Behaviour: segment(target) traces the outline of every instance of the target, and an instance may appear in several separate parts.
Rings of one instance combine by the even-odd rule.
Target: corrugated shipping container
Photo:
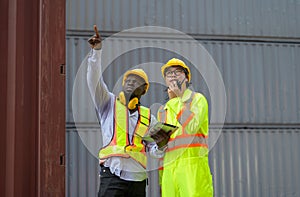
[[[284,43],[244,42],[222,41],[202,41],[200,42],[211,55],[219,69],[223,78],[227,97],[227,106],[226,123],[235,124],[297,124],[300,120],[300,106],[299,102],[300,92],[299,86],[300,80],[298,76],[300,72],[300,44]],[[159,83],[163,80],[160,73],[160,66],[170,58],[179,55],[165,50],[150,48],[144,48],[131,51],[115,59],[104,71],[104,78],[108,85],[109,89],[118,92],[116,86],[120,85],[120,80],[126,69],[136,65],[145,64],[142,68],[146,69],[152,82],[148,93],[141,101],[148,106],[154,103],[164,103],[167,97],[163,90],[165,86]],[[81,63],[89,51],[86,37],[67,37],[67,115],[67,122],[74,122],[73,118],[71,101],[75,99],[77,104],[77,108],[80,112],[80,122],[92,122],[96,121],[94,110],[87,105],[91,100],[87,89],[85,80],[79,83],[80,87],[75,83],[76,89],[81,89],[72,97],[72,92],[77,71]],[[132,38],[119,38],[111,42],[111,46],[103,49],[106,59],[111,59],[117,48],[123,48],[129,45],[139,46],[143,46],[150,43],[154,44],[161,41],[166,46],[171,43],[182,51],[190,52],[192,56],[197,58],[199,64],[205,64],[207,59],[192,50],[189,41],[172,40],[146,39],[138,39]],[[204,93],[210,102],[210,93],[208,87],[199,71],[199,65],[190,65],[192,72],[192,84],[195,89]],[[219,97],[216,101],[222,103],[223,97]],[[222,91],[222,87],[216,87],[217,91]],[[150,62],[149,66],[144,63]]]
[[[288,196],[295,197],[300,196],[300,189],[298,186],[300,179],[300,173],[299,169],[300,157],[298,152],[300,148],[299,139],[300,141],[300,128],[277,127],[254,128],[240,128],[225,128],[217,143],[210,152],[210,164],[214,182],[214,191],[216,197],[242,197],[249,197],[258,196],[262,197],[269,196]],[[98,172],[98,163],[97,159],[84,145],[78,135],[76,129],[69,127],[67,131],[67,190],[66,192],[67,196],[77,197],[84,196],[88,197],[96,196],[99,181]],[[86,127],[77,130],[87,132],[92,135],[98,130],[92,128],[90,129]]]
[[[0,130],[1,134],[0,143],[0,194],[5,197],[22,196],[38,197],[43,196],[65,196],[65,99],[65,75],[64,71],[65,59],[65,2],[58,0],[29,0],[25,2],[17,0],[0,0],[0,61],[0,91],[1,95],[0,102]]]
[[[187,1],[181,0],[166,0],[162,1],[150,0],[112,0],[89,0],[85,1],[75,0],[67,0],[67,30],[91,30],[92,24],[97,24],[101,30],[106,31],[118,32],[130,28],[150,25],[174,28],[189,34],[216,35],[230,36],[234,35],[256,37],[254,36],[273,37],[282,37],[295,38],[299,39],[300,31],[300,0],[289,0],[285,1],[275,0],[263,0],[265,1],[255,0],[250,1],[244,0],[233,0],[229,1],[219,0],[210,1],[200,0],[191,0]]]
[[[227,111],[225,124],[221,136],[210,153],[210,164],[214,181],[215,196],[249,197],[256,196],[300,196],[299,188],[300,174],[298,167],[300,163],[299,150],[299,137],[300,109],[299,98],[300,50],[300,0],[281,1],[277,0],[252,1],[240,0],[224,1],[220,0],[214,1],[193,0],[189,1],[175,0],[157,1],[119,0],[109,1],[105,0],[97,1],[93,0],[83,1],[67,1],[67,152],[67,196],[96,196],[98,185],[98,165],[96,153],[98,125],[84,77],[84,70],[77,70],[89,51],[86,39],[93,34],[92,25],[97,24],[100,32],[106,39],[114,33],[141,26],[159,26],[172,28],[193,36],[210,53],[222,76],[227,98],[226,103]],[[170,50],[166,50],[148,47],[136,49],[114,57],[115,53],[123,50],[128,46],[140,47],[155,45],[160,41],[162,46],[174,45],[181,52],[186,52],[197,58],[199,65],[208,63],[207,57],[202,56],[186,41],[175,35],[170,39],[166,39],[162,36],[149,32],[142,35],[130,34],[111,41],[111,47],[104,47],[105,58],[104,62],[108,63],[107,59],[114,59],[104,71],[104,79],[110,90],[116,93],[120,90],[120,80],[124,71],[137,65],[146,69],[152,80],[148,95],[142,99],[142,103],[154,109],[166,99],[160,74],[159,66],[173,56],[183,58],[181,53],[175,54]],[[192,84],[195,89],[202,92],[209,99],[210,111],[216,113],[218,109],[212,109],[213,103],[223,104],[222,97],[212,101],[212,95],[205,77],[214,77],[214,75],[202,76],[203,70],[199,72],[198,66],[187,61],[192,71]],[[211,132],[215,131],[218,122],[211,121]],[[78,71],[82,74],[75,80]],[[83,133],[92,138],[85,139]],[[214,89],[222,91],[222,86]]]

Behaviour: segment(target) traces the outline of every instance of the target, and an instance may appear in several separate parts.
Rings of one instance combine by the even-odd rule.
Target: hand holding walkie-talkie
[[[181,97],[186,89],[187,88],[186,81],[187,83],[187,79],[185,78],[181,81],[178,80],[174,80],[174,82],[170,84],[169,88],[168,86],[168,94],[170,99],[177,97]]]

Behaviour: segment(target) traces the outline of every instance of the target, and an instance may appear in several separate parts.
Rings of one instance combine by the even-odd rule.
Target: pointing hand
[[[91,47],[92,48],[96,50],[100,50],[102,46],[101,40],[102,40],[100,35],[99,33],[96,25],[94,25],[95,36],[94,34],[91,38],[90,37],[88,41]]]

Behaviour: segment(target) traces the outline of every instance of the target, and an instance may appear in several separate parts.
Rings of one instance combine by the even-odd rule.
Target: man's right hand
[[[102,41],[101,37],[99,33],[96,25],[94,25],[95,36],[94,34],[91,38],[90,37],[88,41],[91,47],[92,48],[96,50],[100,50],[102,46],[101,40]]]
[[[172,90],[168,88],[167,90],[168,92],[169,99],[172,99],[178,96],[172,91]]]

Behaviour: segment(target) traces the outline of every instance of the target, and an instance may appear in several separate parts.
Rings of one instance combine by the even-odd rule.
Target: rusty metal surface
[[[0,68],[0,92],[2,96],[0,98],[0,131],[1,135],[0,142],[0,192],[4,194],[5,188],[5,175],[6,169],[5,171],[6,161],[5,157],[6,153],[6,120],[7,122],[6,113],[7,115],[6,107],[7,97],[6,97],[2,94],[7,91],[7,71],[8,67],[4,64],[7,62],[7,53],[8,55],[7,46],[7,40],[8,32],[7,28],[8,24],[7,18],[8,14],[8,1],[1,0],[0,3],[0,10],[3,17],[0,17],[0,61],[1,59]]]
[[[41,52],[40,64],[41,68],[40,73],[40,132],[39,140],[40,147],[40,159],[39,168],[41,173],[40,176],[40,188],[39,194],[42,196],[64,196],[65,190],[65,171],[64,158],[59,158],[65,154],[65,76],[60,73],[61,69],[61,64],[65,64],[65,1],[54,0],[43,0],[41,7],[41,15],[42,19],[41,28],[41,45],[40,54]]]
[[[0,55],[1,63],[1,123],[1,136],[0,189],[0,193],[6,196],[19,196],[20,194],[28,196],[65,196],[65,167],[63,161],[61,163],[60,156],[65,150],[65,76],[60,74],[60,65],[65,63],[65,2],[57,0],[31,0],[26,2],[19,0],[2,0],[0,8],[2,14],[1,21],[1,51]]]
[[[36,162],[37,158],[36,149],[36,140],[35,138],[38,126],[37,106],[34,104],[38,102],[37,93],[37,76],[34,71],[38,70],[37,58],[37,54],[36,50],[38,43],[36,39],[28,39],[32,37],[35,38],[38,34],[36,25],[38,21],[38,9],[34,6],[29,6],[25,8],[24,4],[20,1],[16,0],[8,1],[7,14],[3,20],[7,20],[7,35],[2,43],[6,43],[6,53],[7,58],[4,66],[6,66],[6,88],[2,96],[7,99],[4,101],[6,108],[6,118],[4,123],[6,132],[4,141],[5,149],[5,164],[4,168],[5,172],[4,176],[5,186],[4,196],[15,196],[21,193],[25,193],[30,196],[34,196],[36,192],[35,186],[36,182]],[[35,1],[31,1],[33,5],[38,3]]]

